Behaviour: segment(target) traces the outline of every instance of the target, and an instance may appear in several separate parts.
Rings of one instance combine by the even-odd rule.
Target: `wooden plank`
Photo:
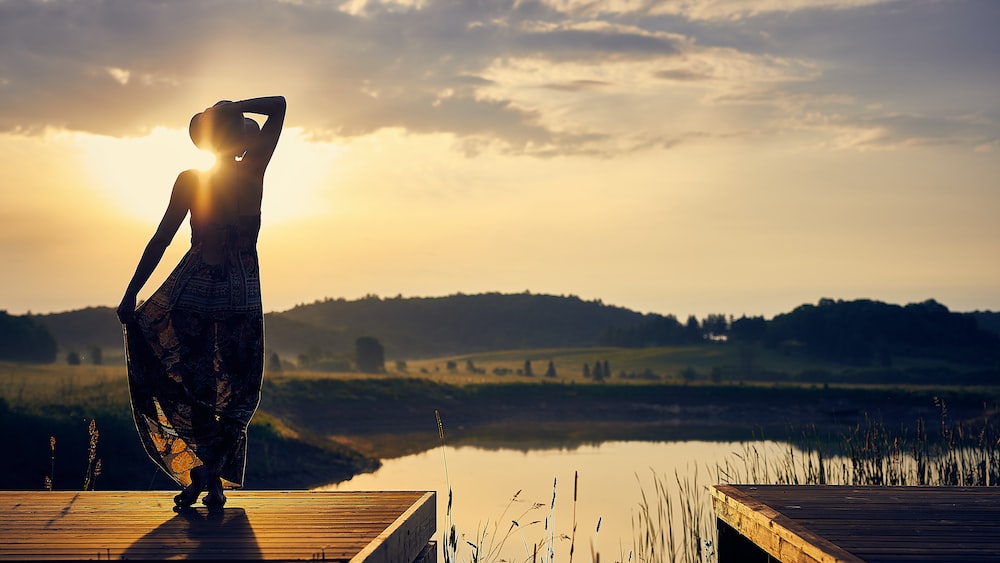
[[[757,500],[750,494],[737,486],[717,485],[711,488],[713,507],[718,518],[723,521],[772,556],[783,562],[820,563],[858,563],[862,560],[794,522],[765,504]]]
[[[953,562],[1000,561],[1000,488],[922,487],[785,486],[778,485],[717,485],[710,490],[717,517],[780,561],[865,561],[869,563],[889,563],[899,561],[948,561]]]
[[[160,560],[173,558],[232,560],[286,560],[319,559],[348,562],[414,561],[436,531],[436,493],[419,491],[376,492],[238,491],[228,493],[229,501],[224,511],[210,512],[203,507],[176,513],[172,509],[172,492],[76,492],[0,491],[0,560],[69,560],[102,559]]]
[[[415,502],[374,540],[359,552],[350,562],[355,563],[395,563],[401,560],[399,554],[407,554],[406,562],[415,560],[436,530],[436,518],[435,493],[429,491],[419,500]],[[418,526],[411,526],[406,530],[408,522],[417,522]]]

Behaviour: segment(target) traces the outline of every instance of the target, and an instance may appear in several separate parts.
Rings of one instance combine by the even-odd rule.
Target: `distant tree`
[[[603,377],[610,378],[612,374],[609,364],[608,360],[604,360],[602,367],[602,373]]]
[[[446,362],[446,368],[448,372],[453,372],[457,371],[457,364],[453,361],[450,360]]]
[[[694,315],[690,315],[685,323],[684,332],[684,340],[688,343],[696,343],[704,339],[703,338],[702,330],[698,320]]]
[[[729,331],[732,339],[737,341],[746,342],[755,342],[763,339],[768,327],[767,322],[762,316],[752,317],[741,316],[740,318],[731,322]]]
[[[268,370],[272,372],[278,372],[282,371],[282,367],[280,358],[277,352],[272,352],[269,358],[268,365]]]
[[[57,347],[56,342],[52,334],[46,326],[35,320],[31,315],[17,316],[10,315],[5,311],[0,311],[0,360],[31,362],[51,362],[57,359]]]
[[[790,343],[807,354],[856,365],[880,364],[887,367],[891,365],[893,355],[915,355],[953,359],[966,363],[995,364],[1000,339],[996,334],[979,329],[974,318],[966,314],[952,313],[944,305],[932,300],[900,306],[867,299],[849,301],[821,299],[817,305],[802,305],[790,312],[776,316],[768,323],[764,343],[770,347],[785,347]]]
[[[75,366],[82,364],[80,354],[75,351],[69,351],[66,357],[67,364]]]
[[[466,371],[472,373],[476,373],[477,369],[472,359],[467,359],[466,362]]]
[[[531,361],[530,359],[526,359],[524,363],[523,371],[524,375],[529,377],[534,376],[534,374],[532,370]]]
[[[601,362],[597,361],[594,365],[592,372],[592,376],[595,381],[602,381],[605,377],[605,373]]]
[[[626,327],[619,327],[613,326],[607,329],[598,342],[603,345],[636,348],[654,346],[663,346],[679,344],[691,341],[685,328],[673,315],[664,316],[654,315],[647,318],[638,324]]]
[[[102,365],[103,359],[102,349],[99,346],[93,345],[89,347],[89,356],[90,360],[93,365]]]
[[[551,378],[557,377],[556,369],[554,365],[553,361],[549,360],[547,368],[545,374],[546,377],[553,377]]]
[[[384,349],[380,342],[374,337],[360,337],[355,341],[356,360],[359,370],[365,373],[380,373],[385,371],[384,358]]]
[[[583,377],[586,378],[590,378],[591,376],[589,364],[585,363],[583,365]]]
[[[408,371],[408,367],[406,361],[402,360],[397,360],[395,363],[396,370],[403,373],[407,373]]]

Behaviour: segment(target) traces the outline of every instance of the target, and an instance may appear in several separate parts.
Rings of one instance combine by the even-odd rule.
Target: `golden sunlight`
[[[69,135],[79,152],[83,168],[90,177],[89,184],[126,214],[156,225],[164,212],[174,180],[181,171],[187,169],[209,169],[215,160],[211,154],[196,148],[191,142],[185,130],[157,127],[146,137],[122,138],[76,133]],[[299,129],[286,129],[267,173],[264,200],[264,222],[275,224],[322,213],[325,207],[320,195],[329,179],[327,175],[341,151],[336,145],[308,142]]]
[[[191,168],[204,169],[209,168],[215,160],[212,155],[193,146],[185,130],[170,129],[158,127],[145,137],[131,138],[119,138],[81,133],[72,133],[72,138],[78,148],[83,165],[91,180],[90,184],[127,214],[153,224],[157,223],[165,210],[172,185],[180,171]]]
[[[328,212],[332,203],[327,195],[336,188],[335,183],[339,175],[334,165],[340,162],[345,150],[341,144],[309,141],[301,128],[287,128],[283,130],[278,146],[266,173],[264,197],[262,207],[262,220],[264,224],[284,223],[307,217],[319,216]]]

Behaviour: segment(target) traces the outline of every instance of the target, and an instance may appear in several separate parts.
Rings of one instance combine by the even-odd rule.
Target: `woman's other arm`
[[[192,199],[196,186],[196,172],[190,170],[181,173],[175,181],[168,206],[156,231],[148,243],[144,251],[117,311],[118,318],[124,325],[133,318],[138,293],[152,274],[191,207]]]

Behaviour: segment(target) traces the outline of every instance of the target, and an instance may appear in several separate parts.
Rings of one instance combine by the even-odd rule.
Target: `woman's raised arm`
[[[263,173],[273,154],[282,131],[286,108],[286,102],[284,96],[269,96],[238,101],[233,103],[242,113],[252,113],[268,116],[255,140],[248,145],[245,158],[249,158]]]

